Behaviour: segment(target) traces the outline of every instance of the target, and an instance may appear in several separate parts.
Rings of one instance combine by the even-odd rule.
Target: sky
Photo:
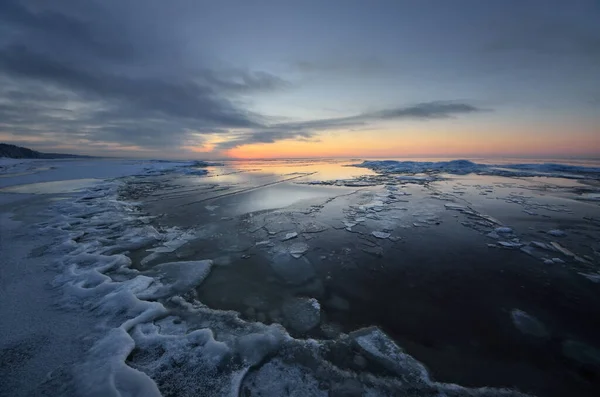
[[[426,157],[532,156],[541,157],[600,157],[600,1],[590,0],[419,0],[236,1],[158,0],[1,0],[0,5],[0,142],[12,143],[43,151],[151,158]]]

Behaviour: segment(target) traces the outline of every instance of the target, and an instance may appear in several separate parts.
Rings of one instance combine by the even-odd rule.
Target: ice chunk
[[[315,298],[296,297],[298,298],[291,298],[285,301],[282,306],[282,311],[287,325],[293,330],[297,332],[304,333],[309,331],[319,325],[320,321],[320,304]]]
[[[415,384],[430,383],[429,375],[426,369],[422,364],[406,353],[397,345],[382,331],[376,327],[371,327],[352,332],[350,335],[356,346],[366,356],[373,361],[377,362],[389,370],[393,372],[403,380],[409,384]]]
[[[566,256],[573,257],[577,256],[572,252],[564,247],[562,247],[559,243],[555,242],[551,242],[550,245],[558,251]]]
[[[563,264],[566,262],[561,259],[562,258],[554,257],[556,258],[552,258],[552,262],[555,263]]]
[[[566,236],[566,232],[563,231],[558,229],[548,230],[547,234],[557,237],[561,237]]]
[[[515,242],[499,241],[498,244],[503,247],[508,248],[518,248],[522,246],[523,244]]]
[[[531,241],[530,244],[538,248],[551,251],[554,251],[554,248],[544,243],[536,241]]]
[[[277,275],[288,283],[298,285],[306,282],[315,276],[315,271],[309,260],[305,257],[301,257],[295,260],[287,251],[282,251],[276,253],[273,257],[270,265]]]
[[[579,272],[579,274],[591,281],[596,283],[600,283],[600,274],[587,273]]]
[[[297,237],[298,235],[298,233],[296,232],[288,232],[282,239],[282,241],[286,241]]]
[[[274,324],[259,332],[261,333],[254,333],[242,336],[237,341],[237,351],[238,353],[248,365],[255,365],[259,363],[267,356],[275,352],[280,346],[284,338],[285,332],[278,326]]]
[[[494,239],[499,239],[500,237],[499,233],[498,235],[495,231],[493,232],[489,232],[491,233],[486,234],[486,236]]]
[[[513,232],[512,228],[508,227],[497,227],[495,230],[496,233],[500,233],[504,234],[513,233]]]
[[[299,258],[307,252],[309,248],[308,244],[307,244],[303,242],[298,242],[293,244],[289,247],[289,251],[292,256],[297,259]]]
[[[212,212],[213,211],[219,207],[218,205],[206,205],[205,207],[207,210]]]
[[[536,337],[545,338],[549,336],[549,334],[545,326],[538,320],[534,317],[523,311],[518,309],[513,309],[511,312],[511,317],[516,328],[523,333]]]
[[[385,239],[389,238],[391,234],[387,232],[377,231],[372,231],[371,235],[372,234],[375,237],[381,239]]]
[[[276,358],[259,367],[256,372],[249,373],[244,380],[239,396],[266,396],[289,397],[326,397],[330,395],[328,391],[321,388],[319,383],[306,367],[296,364],[292,365],[284,363],[282,360]]]

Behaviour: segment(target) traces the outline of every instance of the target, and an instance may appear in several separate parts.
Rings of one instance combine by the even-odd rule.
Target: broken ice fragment
[[[381,239],[385,239],[389,238],[391,234],[386,232],[376,231],[372,231],[371,235],[372,234],[375,237]]]
[[[544,243],[535,241],[532,241],[530,244],[538,248],[540,248],[546,250],[554,251],[554,249],[548,245]]]
[[[320,321],[320,304],[316,299],[311,298],[297,297],[299,298],[292,298],[285,301],[282,306],[282,311],[287,325],[293,330],[302,333],[307,332],[319,325]]]
[[[518,248],[522,246],[523,244],[515,242],[511,242],[501,241],[497,243],[505,248]]]
[[[362,329],[352,332],[349,336],[360,353],[369,359],[381,365],[394,373],[409,384],[421,384],[430,382],[429,374],[426,369],[422,364],[406,353],[390,338],[382,331],[379,328],[373,327]]]
[[[591,281],[596,283],[600,283],[600,274],[586,273],[579,272],[579,274]]]
[[[566,233],[563,231],[558,229],[554,229],[547,232],[546,233],[553,236],[557,237],[561,237],[566,236]]]
[[[562,247],[559,243],[555,242],[551,242],[550,245],[560,252],[566,256],[573,257],[576,255],[564,247]]]
[[[309,245],[303,242],[298,242],[293,244],[292,244],[289,249],[290,254],[295,258],[297,259],[301,257],[307,250],[308,252]]]
[[[497,227],[495,230],[496,233],[511,233],[514,231],[509,227]]]
[[[457,210],[459,211],[467,209],[467,207],[460,205],[452,203],[448,203],[444,204],[445,208],[451,210]]]
[[[216,205],[208,205],[204,207],[207,209],[207,210],[212,212],[213,211],[220,206]]]
[[[283,241],[289,240],[294,238],[298,236],[298,233],[296,232],[289,232],[291,233],[287,233],[282,240]]]

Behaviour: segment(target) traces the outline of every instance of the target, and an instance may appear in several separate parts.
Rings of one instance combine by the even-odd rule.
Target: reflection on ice
[[[102,181],[99,179],[74,179],[72,180],[66,180],[35,183],[23,185],[18,185],[1,188],[0,192],[32,194],[54,194],[78,192],[93,186]]]

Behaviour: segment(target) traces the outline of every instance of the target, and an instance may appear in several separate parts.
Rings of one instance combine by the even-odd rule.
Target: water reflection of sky
[[[230,184],[240,184],[276,176],[293,176],[293,174],[310,174],[298,181],[306,181],[350,179],[365,175],[376,175],[373,170],[350,166],[361,161],[335,160],[291,160],[287,161],[277,160],[253,160],[243,161],[224,161],[222,166],[215,166],[207,167],[208,175],[199,177],[198,182],[207,183]]]

